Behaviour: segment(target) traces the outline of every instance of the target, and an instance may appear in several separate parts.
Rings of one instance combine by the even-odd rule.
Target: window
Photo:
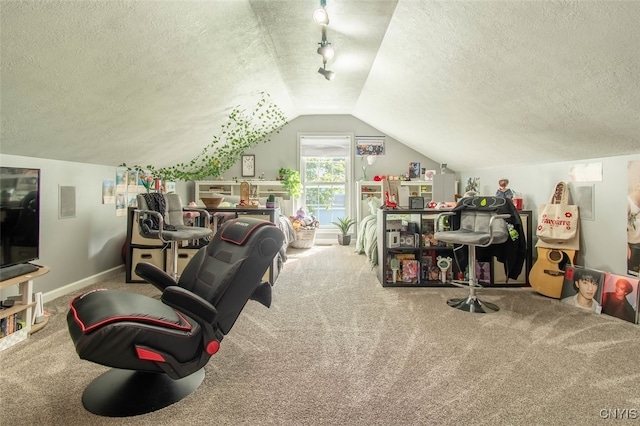
[[[301,179],[303,185],[304,195],[303,206],[319,220],[321,229],[336,228],[332,223],[339,217],[350,216],[349,189],[351,185],[352,143],[352,135],[300,135],[299,144]]]

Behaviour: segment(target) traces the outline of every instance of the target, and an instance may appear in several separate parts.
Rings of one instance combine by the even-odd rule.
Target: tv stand
[[[32,273],[38,270],[39,268],[38,266],[28,263],[24,263],[2,268],[0,268],[0,282],[16,277]]]
[[[33,272],[25,273],[11,278],[3,279],[0,283],[0,289],[7,288],[18,284],[20,294],[20,298],[12,307],[0,310],[0,319],[2,322],[13,321],[14,326],[13,328],[14,332],[5,336],[0,339],[0,351],[8,348],[26,339],[29,335],[46,324],[46,322],[34,325],[32,324],[33,320],[34,308],[36,304],[33,300],[33,280],[49,272],[49,268],[45,266],[37,266],[30,264],[23,264],[27,265],[26,269],[34,269]]]

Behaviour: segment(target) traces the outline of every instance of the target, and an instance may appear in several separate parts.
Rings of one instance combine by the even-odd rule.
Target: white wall
[[[126,217],[115,217],[115,205],[102,205],[101,192],[103,179],[115,179],[115,167],[59,161],[1,154],[0,163],[7,166],[33,167],[42,169],[41,198],[41,244],[40,263],[50,266],[52,272],[33,282],[36,290],[57,297],[70,287],[76,288],[99,280],[101,276],[122,268],[121,249],[126,237]],[[640,155],[635,155],[571,162],[489,169],[482,169],[458,172],[461,192],[468,177],[479,177],[483,194],[495,194],[498,179],[505,177],[510,178],[510,187],[524,195],[525,209],[536,211],[538,205],[547,201],[556,183],[569,180],[570,165],[602,161],[603,181],[590,183],[595,187],[595,220],[581,222],[581,249],[578,256],[578,264],[623,274],[626,268],[626,223],[627,161],[640,159]],[[291,122],[281,133],[274,136],[271,143],[259,145],[248,153],[255,154],[258,175],[264,171],[267,179],[273,179],[280,167],[297,168],[297,134],[301,132],[350,132],[356,135],[381,135],[376,129],[351,116],[334,115],[301,116]],[[426,168],[439,170],[439,163],[419,154],[392,138],[387,137],[386,154],[368,168],[369,177],[378,174],[400,174],[406,172],[409,161],[418,161]],[[58,219],[58,185],[76,186],[77,214],[75,218]],[[177,182],[177,190],[185,203],[193,200],[193,184]],[[225,179],[240,175],[238,167],[225,174]],[[361,171],[357,168],[355,178],[360,179]]]
[[[547,164],[488,169],[469,170],[460,173],[460,190],[464,191],[464,186],[470,177],[480,177],[480,190],[483,195],[495,195],[498,179],[505,177],[510,180],[509,187],[515,191],[522,193],[524,197],[524,209],[533,211],[533,230],[537,225],[537,209],[539,205],[548,202],[557,182],[562,181],[569,183],[570,193],[575,193],[574,185],[594,185],[595,209],[594,220],[580,220],[580,248],[576,263],[588,267],[620,274],[626,274],[626,202],[628,190],[627,169],[628,162],[632,160],[640,160],[640,155],[599,158],[573,162],[562,162]],[[569,175],[571,166],[589,163],[602,163],[602,181],[592,182],[571,182]]]
[[[386,136],[370,125],[350,115],[312,115],[299,117],[293,120],[278,134],[274,135],[270,143],[266,144],[260,144],[246,153],[256,155],[256,178],[264,171],[266,180],[275,180],[280,167],[298,169],[297,146],[298,133],[352,133],[356,136]],[[367,167],[367,177],[372,180],[374,175],[398,175],[406,173],[409,168],[409,162],[420,162],[422,167],[429,169],[440,170],[439,164],[387,135],[385,145],[385,155],[377,158],[374,164]],[[177,186],[177,191],[184,200],[194,201],[194,185],[190,185],[183,187]],[[235,166],[223,175],[226,180],[235,177],[241,178],[240,167]],[[362,177],[361,163],[359,156],[355,161],[355,169],[354,182]],[[353,203],[351,216],[355,216],[355,198]]]
[[[42,277],[34,280],[34,292],[48,293],[60,288],[76,284],[81,286],[90,284],[94,275],[96,280],[100,279],[100,274],[107,273],[122,266],[121,249],[126,237],[126,217],[116,217],[114,204],[102,204],[102,183],[104,179],[115,180],[115,167],[59,161],[1,154],[0,165],[7,166],[37,168],[41,169],[40,206],[40,259],[36,262],[50,267],[50,272]],[[76,186],[76,217],[62,219],[58,217],[58,185],[69,186]],[[8,295],[16,290],[10,288],[3,290],[2,296]]]

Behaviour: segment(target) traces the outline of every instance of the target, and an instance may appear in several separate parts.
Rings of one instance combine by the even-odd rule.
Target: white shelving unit
[[[284,189],[281,181],[255,180],[219,181],[194,181],[194,199],[198,204],[202,204],[201,198],[207,198],[214,194],[220,194],[232,196],[240,196],[240,186],[242,182],[248,182],[251,186],[250,190],[252,197],[263,198],[273,195],[277,198],[283,200],[280,204],[281,211],[286,215],[292,215],[294,205],[288,192]]]
[[[15,305],[10,308],[0,310],[0,318],[10,318],[16,313],[23,325],[22,329],[16,331],[6,336],[0,338],[0,351],[8,348],[18,343],[27,339],[28,335],[36,331],[46,325],[46,321],[32,326],[35,303],[33,300],[33,280],[49,272],[49,268],[42,265],[39,269],[31,273],[0,281],[0,289],[7,288],[14,285],[18,285],[19,291],[21,298]]]
[[[356,217],[358,224],[365,217],[370,214],[368,203],[370,197],[374,197],[381,198],[384,203],[383,185],[383,181],[358,181],[357,186],[358,201],[356,204]],[[400,181],[400,186],[408,188],[409,196],[423,196],[426,202],[432,200],[433,185],[433,181],[426,181],[414,180],[412,181]]]

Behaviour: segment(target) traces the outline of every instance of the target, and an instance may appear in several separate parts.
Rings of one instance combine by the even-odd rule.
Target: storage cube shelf
[[[143,282],[145,281],[135,273],[135,267],[140,262],[147,262],[157,266],[169,273],[170,262],[169,259],[170,253],[169,247],[165,248],[162,242],[157,239],[151,239],[142,237],[139,233],[138,222],[136,217],[135,208],[131,207],[128,209],[126,250],[125,267],[126,265],[125,277],[126,283]],[[186,256],[192,256],[190,250],[196,251],[200,246],[193,245],[194,241],[187,241],[188,245],[180,247],[178,259],[178,274],[181,273],[188,260],[184,258],[185,253],[190,253]]]
[[[464,278],[466,268],[458,265],[453,246],[436,241],[434,237],[437,216],[445,210],[424,209],[388,210],[380,209],[377,214],[377,231],[378,257],[377,276],[382,286],[429,286],[433,287],[452,286],[450,281]],[[494,258],[478,257],[476,269],[482,277],[482,286],[519,286],[528,285],[528,276],[531,266],[531,231],[530,212],[520,212],[527,238],[527,255],[525,264],[518,278],[514,280],[506,280],[502,264]],[[449,266],[444,274],[439,265],[446,266],[447,262]],[[440,229],[446,229],[447,224],[443,223]],[[457,250],[466,250],[466,246]]]

